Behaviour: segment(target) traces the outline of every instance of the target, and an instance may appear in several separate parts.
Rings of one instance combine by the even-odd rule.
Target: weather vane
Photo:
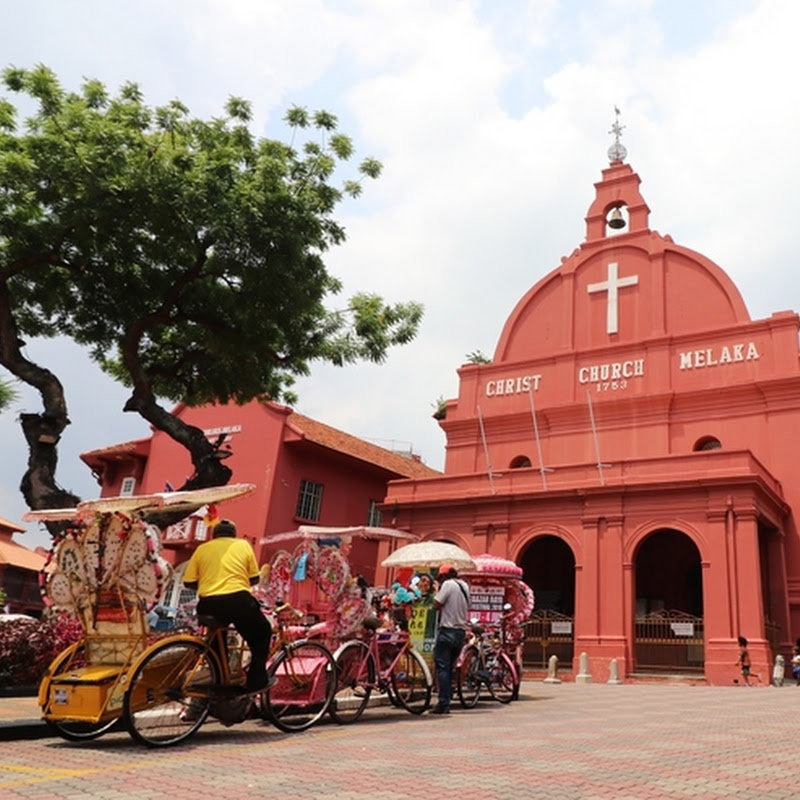
[[[614,135],[615,141],[608,150],[608,157],[610,162],[623,161],[627,154],[627,150],[620,141],[621,134],[625,126],[620,124],[619,120],[620,112],[619,108],[615,104],[614,109],[616,117],[609,133]]]

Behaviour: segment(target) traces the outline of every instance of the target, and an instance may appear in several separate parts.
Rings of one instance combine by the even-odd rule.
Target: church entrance
[[[636,598],[634,633],[634,670],[640,672],[702,672],[704,667],[703,591],[700,553],[692,540],[680,531],[669,529],[653,531],[638,547],[634,561]]]
[[[523,580],[533,589],[535,596],[535,610],[531,618],[525,625],[526,637],[523,654],[523,666],[533,669],[546,669],[550,656],[556,655],[560,664],[571,667],[574,648],[575,558],[569,546],[557,536],[545,535],[532,540],[521,553],[519,563],[523,570]]]

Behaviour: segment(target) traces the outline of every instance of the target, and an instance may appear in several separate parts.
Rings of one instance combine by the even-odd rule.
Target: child
[[[793,648],[793,652],[791,664],[792,668],[792,675],[796,682],[796,685],[800,686],[800,645],[796,644]]]
[[[750,686],[751,664],[748,648],[748,641],[745,637],[739,636],[738,639],[739,651],[739,655],[737,663],[740,667],[742,675],[744,679],[745,685]],[[762,682],[759,674],[754,674],[760,684]]]

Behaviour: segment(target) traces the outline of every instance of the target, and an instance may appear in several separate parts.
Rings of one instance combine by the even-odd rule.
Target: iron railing
[[[634,650],[635,670],[640,671],[655,671],[674,670],[696,672],[702,672],[704,668],[704,636],[703,619],[678,610],[666,610],[636,617],[634,635]]]
[[[523,666],[532,669],[546,669],[551,656],[556,655],[560,663],[571,668],[574,650],[574,617],[550,610],[535,611],[529,620],[524,623],[525,639],[523,650]]]

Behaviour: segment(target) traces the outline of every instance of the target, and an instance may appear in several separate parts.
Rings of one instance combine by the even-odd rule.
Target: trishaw
[[[306,612],[297,629],[297,635],[324,642],[334,654],[337,667],[337,689],[330,706],[330,713],[337,722],[351,722],[358,718],[369,703],[372,691],[387,694],[392,702],[414,714],[421,714],[430,704],[432,680],[428,666],[410,641],[408,631],[377,631],[371,608],[374,590],[362,572],[372,575],[378,543],[417,539],[414,535],[400,530],[366,526],[338,527],[302,526],[294,531],[266,536],[261,543],[265,545],[294,545],[292,551],[281,549],[274,553],[257,592],[268,605],[288,598],[293,606]]]
[[[73,612],[82,623],[84,636],[56,657],[41,682],[38,697],[44,719],[65,739],[84,740],[101,736],[123,718],[131,736],[144,744],[159,746],[180,742],[197,730],[210,713],[226,725],[243,720],[252,699],[243,704],[241,693],[249,653],[232,630],[214,628],[211,620],[199,620],[208,626],[206,634],[150,632],[145,612],[158,601],[172,568],[160,555],[159,529],[145,523],[145,515],[158,509],[190,513],[204,506],[252,492],[253,485],[242,484],[195,491],[102,499],[80,503],[77,508],[31,512],[25,518],[32,521],[67,521],[72,523],[57,540],[42,574],[42,591],[52,608]],[[277,680],[271,697],[261,697],[261,711],[272,719],[280,719],[283,730],[301,730],[326,713],[335,689],[335,667],[331,654],[321,645],[289,640],[280,618],[269,672]]]
[[[533,591],[522,579],[523,570],[511,560],[489,554],[481,554],[472,557],[475,564],[474,569],[462,570],[461,575],[470,583],[470,618],[473,623],[471,649],[471,655],[466,653],[462,659],[462,673],[470,670],[470,664],[466,662],[478,655],[481,662],[493,653],[499,654],[500,658],[494,658],[492,662],[498,664],[494,669],[500,674],[488,687],[491,694],[502,702],[517,698],[522,674],[522,647],[525,635],[523,625],[533,612],[535,600]],[[507,686],[503,666],[505,659],[504,655],[513,666],[513,687]],[[472,703],[476,702],[480,686],[479,682],[469,681],[470,689],[467,693]],[[474,670],[485,671],[476,664]]]

